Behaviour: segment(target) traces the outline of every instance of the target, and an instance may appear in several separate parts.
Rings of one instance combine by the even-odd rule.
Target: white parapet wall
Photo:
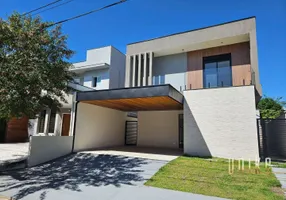
[[[76,118],[75,137],[74,152],[86,150],[97,149],[106,147],[119,146],[124,145],[126,113],[121,111],[116,110],[107,108],[85,103],[79,102],[77,109]]]
[[[241,158],[254,160],[259,156],[258,145],[255,98],[255,90],[254,86],[243,86],[241,87],[217,88],[197,90],[192,90],[184,91],[184,95],[185,99],[184,104],[184,153],[194,156],[209,156],[227,158],[232,158],[236,159]]]
[[[72,150],[73,137],[71,136],[32,136],[31,138],[30,145],[30,149],[28,161],[28,165],[29,167],[44,163],[63,156],[70,154]]]

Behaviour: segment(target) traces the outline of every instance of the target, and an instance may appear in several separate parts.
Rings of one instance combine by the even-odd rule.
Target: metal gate
[[[280,160],[281,159],[285,160],[286,158],[286,119],[278,119],[272,120],[268,119],[266,120],[260,119],[257,121],[258,129],[259,147],[260,157],[263,158],[269,157],[275,160],[276,159]]]
[[[125,145],[137,145],[137,138],[138,122],[136,121],[126,121],[125,128]]]

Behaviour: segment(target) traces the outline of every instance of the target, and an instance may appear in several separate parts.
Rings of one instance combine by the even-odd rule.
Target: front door
[[[70,114],[63,114],[62,130],[62,136],[69,136],[70,122]]]
[[[184,136],[184,128],[183,124],[184,126],[184,121],[183,121],[184,119],[183,114],[179,114],[179,148],[183,148],[184,146],[184,142],[183,144],[184,139],[183,134]]]

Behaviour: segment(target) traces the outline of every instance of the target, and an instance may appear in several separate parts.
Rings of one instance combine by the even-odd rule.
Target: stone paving
[[[27,158],[29,149],[29,144],[28,142],[26,143],[8,143],[0,144],[0,164],[10,162],[19,161]]]

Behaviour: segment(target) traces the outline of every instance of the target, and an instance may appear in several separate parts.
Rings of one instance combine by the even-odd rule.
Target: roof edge
[[[250,17],[244,18],[231,21],[225,22],[218,24],[208,26],[200,28],[198,28],[190,30],[179,32],[167,35],[157,37],[145,40],[142,40],[140,41],[127,44],[128,45],[126,46],[135,44],[139,43],[146,42],[154,40],[163,38],[172,36],[186,33],[196,31],[205,29],[214,27],[228,24],[232,23],[246,20],[254,18],[255,20],[256,18],[256,16],[252,16]]]

